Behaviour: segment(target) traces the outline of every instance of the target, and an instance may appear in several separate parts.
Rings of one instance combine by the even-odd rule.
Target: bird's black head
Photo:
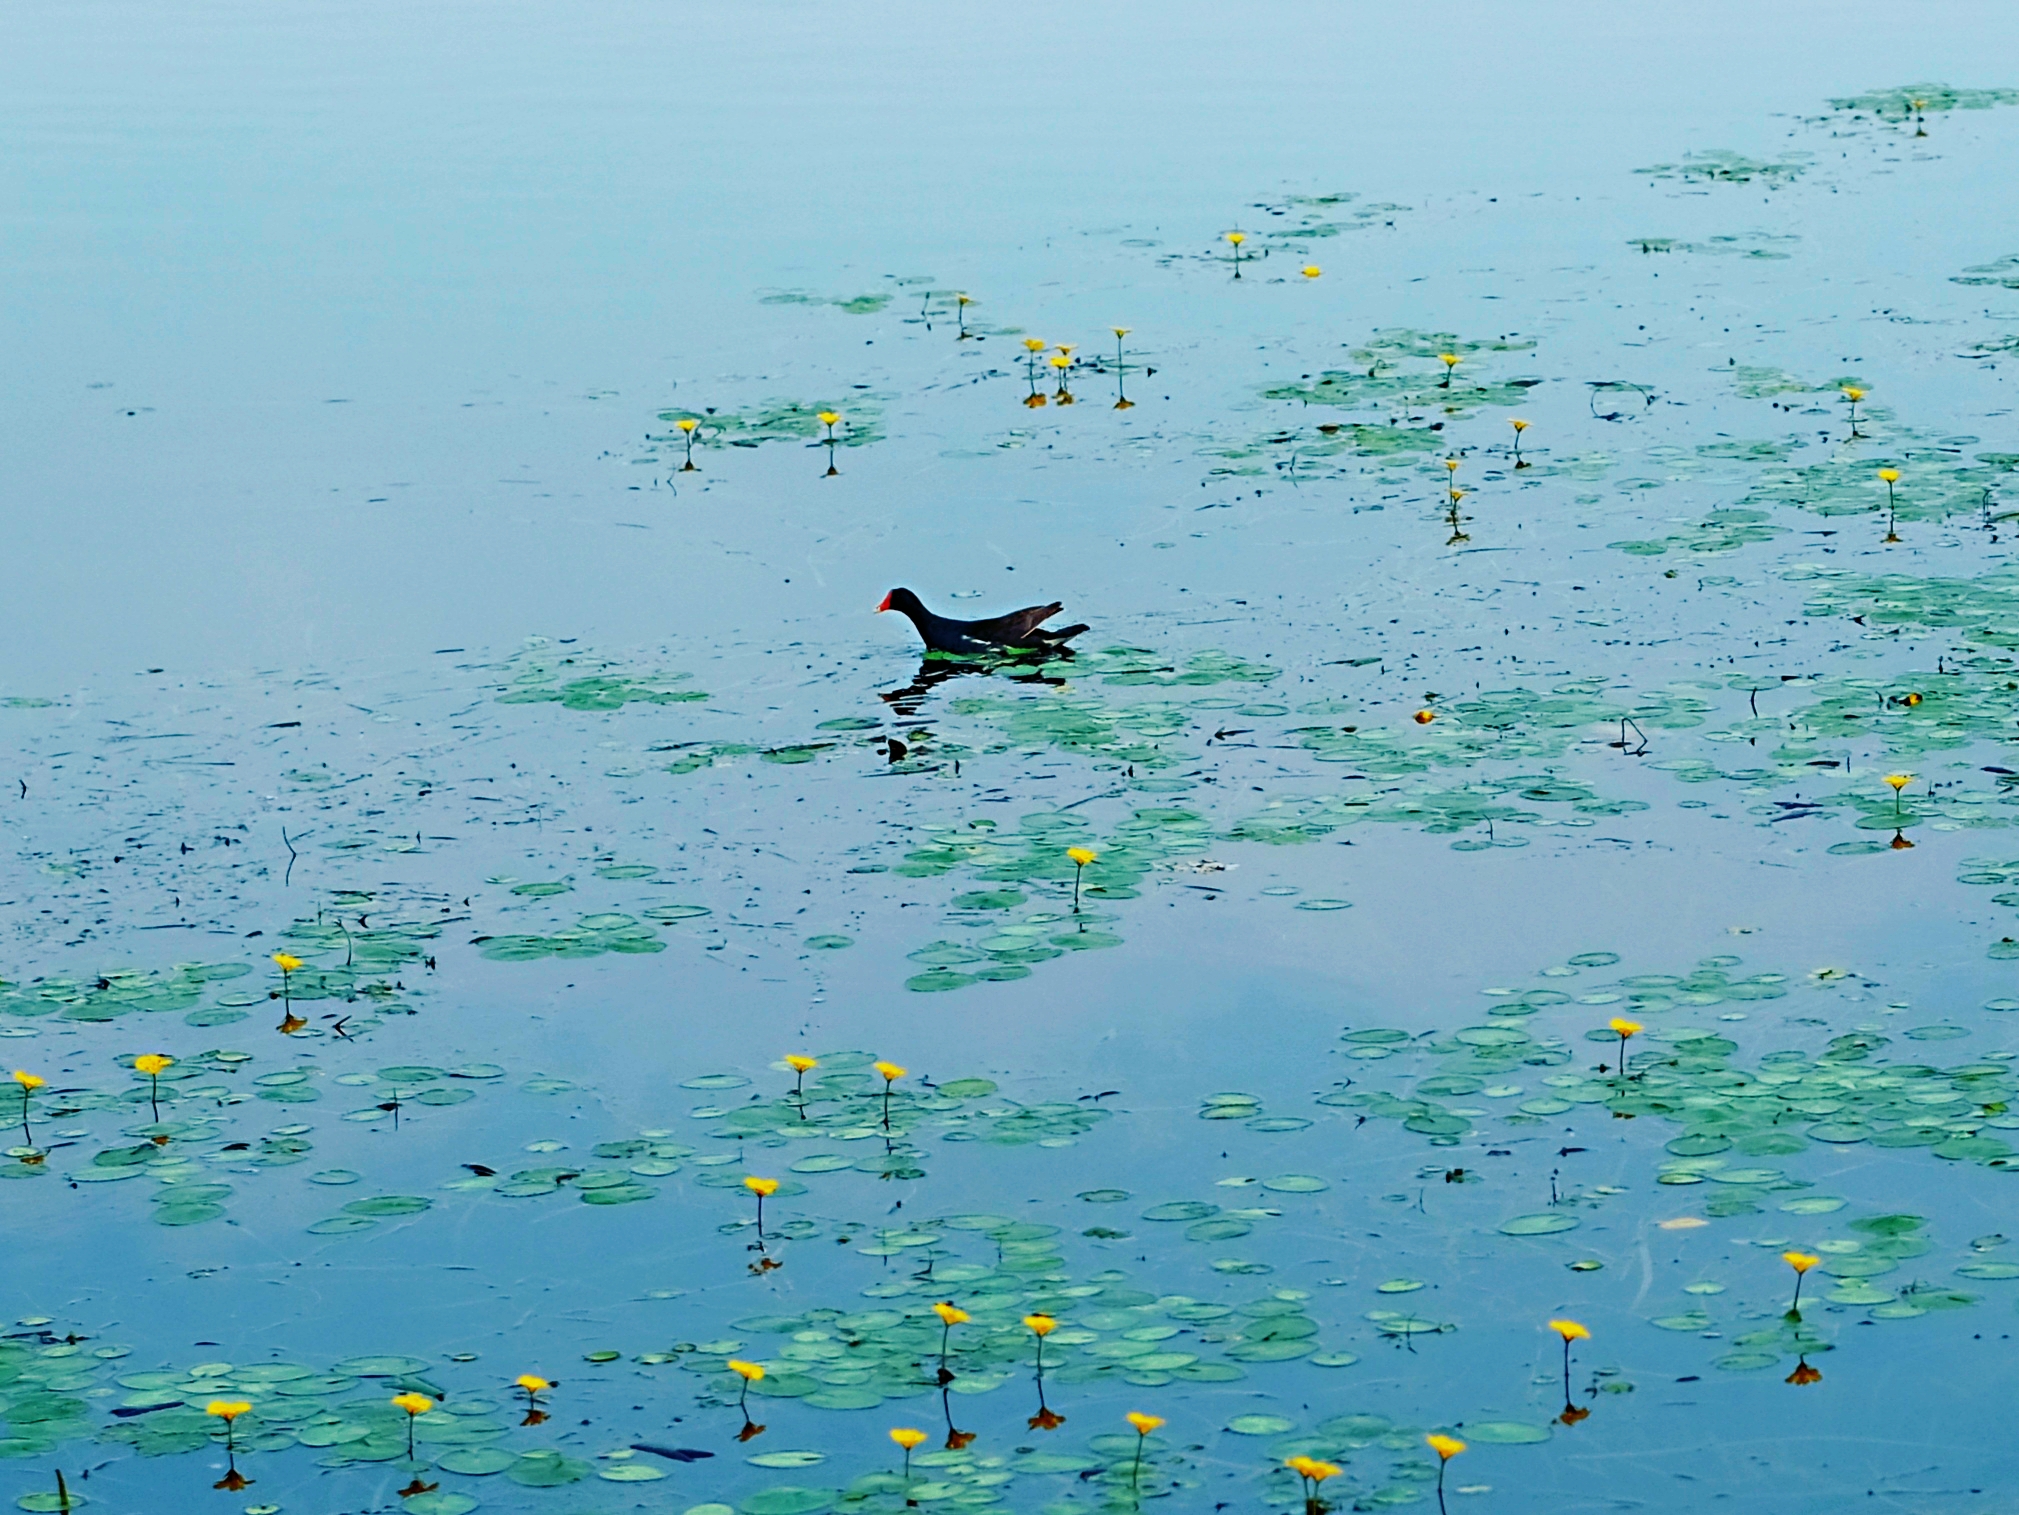
[[[890,590],[877,608],[878,612],[894,610],[904,614],[915,620],[919,616],[927,613],[922,603],[914,593],[907,588],[898,588]]]

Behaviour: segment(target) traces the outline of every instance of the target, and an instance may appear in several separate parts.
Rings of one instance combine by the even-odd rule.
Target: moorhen
[[[878,612],[895,610],[909,617],[929,650],[945,653],[970,655],[1024,651],[1065,651],[1065,642],[1090,628],[1080,623],[1057,631],[1041,630],[1041,623],[1062,610],[1062,602],[1022,609],[995,618],[967,621],[957,620],[933,614],[909,588],[892,589],[877,608]]]

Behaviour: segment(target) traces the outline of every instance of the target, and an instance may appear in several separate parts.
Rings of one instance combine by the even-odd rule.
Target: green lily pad
[[[1226,1429],[1237,1434],[1252,1436],[1273,1436],[1289,1432],[1297,1424],[1294,1420],[1278,1415],[1251,1413],[1235,1417],[1227,1423]]]

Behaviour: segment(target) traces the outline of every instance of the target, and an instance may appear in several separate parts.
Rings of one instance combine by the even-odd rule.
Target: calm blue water
[[[2014,919],[2011,572],[2013,247],[2001,198],[2019,107],[1932,97],[1925,124],[1830,101],[1896,85],[2019,86],[2001,11],[1794,5],[1594,16],[1580,9],[886,9],[84,5],[9,15],[0,54],[12,634],[0,645],[1,1061],[41,1077],[8,1170],[0,1492],[43,1510],[57,1471],[105,1509],[816,1512],[906,1509],[890,1426],[930,1430],[908,1496],[925,1508],[1298,1507],[1284,1455],[1343,1457],[1333,1509],[1436,1503],[1428,1430],[1468,1439],[1443,1497],[1474,1505],[1991,1509],[2009,1372]],[[973,674],[923,687],[910,628],[870,609],[897,583],[956,616],[1057,599],[1092,628],[1042,682]],[[1063,1321],[1046,1387],[1064,1425],[1034,1428],[1025,1312]],[[789,1050],[823,1059],[818,1137],[781,1106]],[[889,1133],[855,1051],[905,1066]],[[205,1404],[243,1396],[237,1491]],[[943,1404],[932,1301],[966,1304]],[[746,1443],[727,1357],[768,1364]],[[744,1173],[785,1178],[757,1253]],[[392,1392],[435,1397],[410,1463]],[[558,1382],[530,1427],[509,1383],[531,1370]],[[1125,1410],[1166,1417],[1139,1478]],[[1026,335],[1073,346],[1068,369],[1027,372]],[[172,1055],[158,1123],[133,1056]],[[1567,1422],[1556,1317],[1581,1321]],[[1788,1249],[1822,1257],[1790,1322]],[[1068,844],[1099,852],[1075,917]],[[1604,1024],[1638,1022],[1628,1080]],[[1877,469],[1902,469],[1893,543]]]

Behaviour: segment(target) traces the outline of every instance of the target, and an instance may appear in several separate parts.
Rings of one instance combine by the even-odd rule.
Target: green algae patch
[[[1687,154],[1680,161],[1641,168],[1634,171],[1654,179],[1696,184],[1762,184],[1769,188],[1778,188],[1792,183],[1808,170],[1809,163],[1807,154],[1791,154],[1776,160],[1756,159],[1729,149],[1710,149]]]
[[[571,711],[604,712],[618,710],[629,703],[672,704],[706,701],[706,692],[686,687],[692,676],[685,673],[627,670],[613,661],[542,638],[532,638],[502,667],[508,678],[497,697],[499,704],[557,703]]]
[[[1639,556],[1658,556],[1672,552],[1682,555],[1714,555],[1736,551],[1743,547],[1768,541],[1786,532],[1786,528],[1771,524],[1768,513],[1760,510],[1732,508],[1710,511],[1698,524],[1657,539],[1615,541],[1606,545],[1613,549]]]

